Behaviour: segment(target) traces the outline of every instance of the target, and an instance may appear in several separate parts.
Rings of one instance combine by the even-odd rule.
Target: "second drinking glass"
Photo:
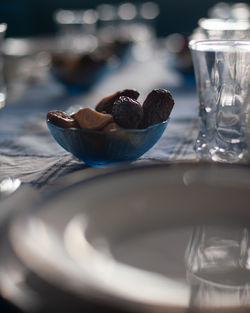
[[[195,72],[196,82],[199,99],[199,114],[200,124],[198,137],[195,146],[196,152],[204,159],[225,162],[233,162],[246,161],[249,157],[249,153],[250,95],[250,41],[220,40],[206,40],[202,41],[191,41],[190,46]]]

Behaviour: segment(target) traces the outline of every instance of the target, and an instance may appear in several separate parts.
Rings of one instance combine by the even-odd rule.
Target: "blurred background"
[[[49,0],[0,0],[0,22],[4,22],[8,24],[7,36],[16,37],[34,36],[52,34],[56,31],[53,16],[54,11],[60,8],[67,9],[94,8],[104,1],[98,0]],[[156,28],[158,36],[165,36],[172,33],[177,32],[185,34],[190,34],[197,24],[197,21],[200,17],[207,16],[208,9],[219,1],[213,0],[191,0],[187,1],[179,0],[158,0],[154,1],[159,5],[160,10],[160,14],[157,20]],[[122,2],[119,0],[110,0],[106,2],[112,4],[118,4]],[[134,4],[142,2],[140,1],[133,1]],[[229,1],[227,0],[226,3],[232,3],[235,1]],[[243,1],[248,3],[250,1]]]
[[[0,23],[7,23],[7,29],[1,50],[3,54],[3,75],[6,89],[2,83],[2,95],[7,89],[8,101],[18,99],[29,86],[50,80],[57,83],[70,95],[84,93],[118,73],[122,75],[124,83],[119,82],[119,85],[127,85],[129,80],[134,89],[141,80],[146,91],[148,87],[146,84],[169,89],[186,86],[194,86],[193,68],[188,43],[191,39],[215,39],[224,38],[250,39],[250,7],[248,2],[238,2],[210,0],[191,0],[187,1],[179,0],[138,0],[134,1],[110,0],[0,0]],[[111,95],[115,89],[116,76],[112,82],[107,82]],[[130,69],[133,73],[136,66],[138,67],[132,82]],[[142,89],[141,83],[137,88]]]

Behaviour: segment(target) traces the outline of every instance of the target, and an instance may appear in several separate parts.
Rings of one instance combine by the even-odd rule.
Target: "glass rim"
[[[189,48],[190,50],[199,51],[223,51],[227,52],[231,51],[235,51],[235,49],[243,50],[248,51],[250,52],[250,39],[248,40],[236,40],[238,39],[232,40],[227,40],[223,39],[223,40],[219,39],[215,40],[203,39],[194,39],[189,42]]]
[[[249,31],[250,29],[250,20],[246,20],[226,19],[226,20],[218,18],[203,18],[199,19],[198,24],[203,30],[210,31]]]

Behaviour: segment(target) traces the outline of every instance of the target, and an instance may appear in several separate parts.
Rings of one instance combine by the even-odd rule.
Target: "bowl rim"
[[[167,120],[163,121],[163,122],[151,125],[146,128],[140,129],[128,129],[124,128],[118,129],[113,129],[104,131],[102,130],[93,130],[78,128],[66,128],[56,125],[53,123],[48,119],[47,120],[47,125],[51,125],[55,128],[59,129],[60,130],[70,130],[71,132],[82,133],[86,133],[101,134],[120,133],[124,132],[138,133],[142,133],[150,131],[152,129],[157,128],[163,125],[167,125],[169,123],[170,119],[170,117],[168,117]]]

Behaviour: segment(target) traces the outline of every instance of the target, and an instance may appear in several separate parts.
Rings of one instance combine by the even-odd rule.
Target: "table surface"
[[[131,59],[121,68],[105,78],[88,92],[73,96],[68,94],[62,86],[48,75],[45,80],[30,84],[22,94],[14,100],[9,97],[5,107],[0,111],[0,163],[1,167],[0,180],[6,177],[17,177],[22,181],[22,185],[26,185],[38,191],[48,190],[51,186],[62,183],[65,175],[88,168],[86,164],[78,160],[59,146],[51,136],[46,125],[46,115],[48,111],[57,109],[62,110],[77,109],[81,107],[94,107],[100,99],[119,90],[130,88],[137,89],[140,93],[141,102],[152,89],[163,88],[170,90],[175,100],[175,104],[168,127],[163,135],[156,145],[133,164],[160,162],[166,162],[197,160],[193,148],[195,139],[197,135],[197,98],[194,83],[172,70],[166,66],[164,59],[153,58],[149,61],[141,62]],[[0,298],[0,312],[17,312]],[[105,170],[99,168],[100,172]]]
[[[46,125],[46,115],[48,111],[56,109],[60,110],[77,109],[81,107],[93,107],[102,98],[119,90],[127,88],[137,89],[140,93],[139,100],[143,101],[146,95],[154,88],[165,88],[171,91],[175,100],[175,105],[171,115],[171,120],[163,136],[154,147],[134,163],[147,162],[161,162],[181,160],[195,160],[196,156],[193,149],[194,141],[197,134],[197,98],[194,83],[185,83],[184,77],[167,67],[164,60],[153,58],[149,61],[141,62],[132,59],[111,75],[108,76],[86,93],[74,96],[68,95],[62,86],[48,75],[47,79],[29,85],[25,92],[13,101],[9,99],[5,107],[0,111],[0,160],[1,168],[0,179],[8,176],[20,178],[23,184],[28,184],[35,188],[45,188],[58,179],[62,179],[64,175],[88,167],[84,163],[78,160],[59,146],[51,136]]]

